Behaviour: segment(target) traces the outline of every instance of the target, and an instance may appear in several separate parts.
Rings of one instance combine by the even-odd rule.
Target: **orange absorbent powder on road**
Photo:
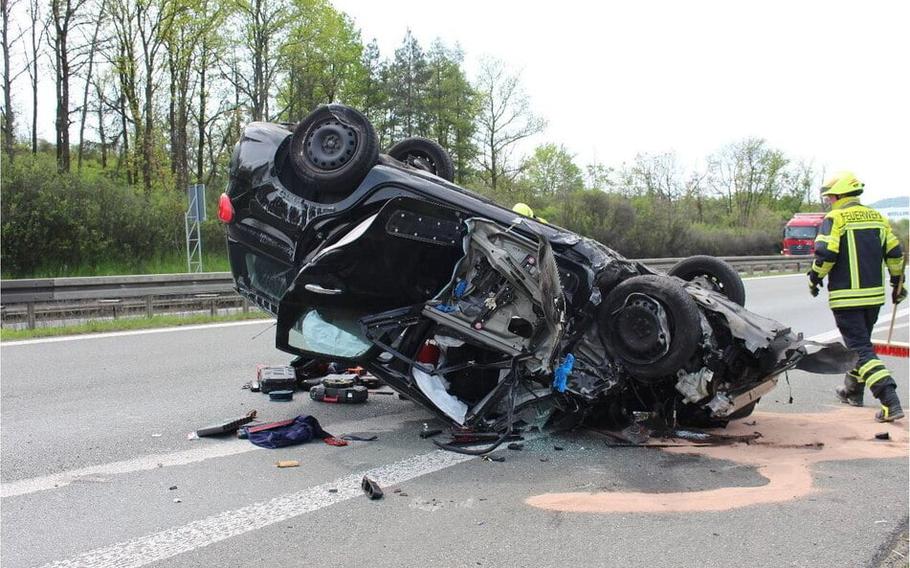
[[[530,497],[525,501],[530,505],[547,510],[588,513],[660,513],[722,511],[755,505],[783,502],[804,497],[815,491],[811,467],[815,462],[866,459],[907,458],[910,452],[907,420],[891,424],[878,424],[873,421],[869,409],[845,408],[833,412],[809,414],[754,413],[754,423],[732,422],[724,434],[745,435],[759,432],[761,437],[747,444],[712,446],[696,446],[682,442],[682,446],[659,449],[670,453],[695,455],[753,466],[768,480],[767,484],[754,487],[725,487],[711,490],[667,493],[625,492],[571,493],[551,493]],[[875,433],[889,431],[890,440],[876,440]]]

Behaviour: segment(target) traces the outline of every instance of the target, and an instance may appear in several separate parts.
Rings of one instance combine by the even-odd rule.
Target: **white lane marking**
[[[836,339],[841,338],[841,335],[839,330],[835,328],[835,329],[807,338],[809,341],[824,342]]]
[[[873,330],[873,333],[877,333],[887,331],[890,329],[890,324],[877,327]],[[895,323],[894,329],[898,329],[910,326],[910,322],[904,322],[900,323]]]
[[[8,341],[0,342],[0,347],[5,347],[84,340],[150,334],[200,330],[249,325],[273,325],[275,320],[263,318],[255,320],[246,320],[242,321],[192,325],[114,332],[95,333],[44,338],[14,341]]]
[[[95,568],[136,568],[203,547],[307,513],[322,509],[359,496],[364,499],[360,484],[363,475],[367,475],[385,488],[471,460],[475,457],[440,450],[436,450],[362,472],[348,475],[314,487],[214,515],[176,527],[89,551],[70,558],[46,564],[44,568],[88,567]],[[328,489],[336,489],[337,493],[330,493]]]
[[[802,272],[791,274],[776,275],[762,276],[743,276],[744,281],[760,280],[769,279],[787,278],[798,277],[806,277],[806,274]]]
[[[133,459],[86,467],[50,475],[14,481],[0,484],[0,498],[6,498],[59,488],[80,480],[151,470],[163,467],[180,466],[216,458],[231,456],[261,449],[246,440],[235,439],[178,452],[143,456]],[[387,426],[391,417],[402,421],[426,416],[425,412],[413,410],[404,412],[384,415],[367,419],[333,424],[330,430],[337,435],[355,431],[368,431],[372,429]],[[197,441],[193,443],[205,444],[205,441]]]
[[[835,329],[822,333],[807,339],[811,341],[823,342],[841,338],[840,330]],[[896,317],[899,319],[904,317],[910,314],[910,308],[906,308],[898,312]],[[873,333],[888,329],[890,324],[884,327],[874,328]],[[901,324],[896,324],[894,329],[908,325],[906,322]]]

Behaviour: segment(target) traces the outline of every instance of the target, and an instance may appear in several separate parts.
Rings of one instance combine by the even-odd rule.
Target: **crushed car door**
[[[306,356],[356,361],[368,358],[372,344],[362,335],[359,320],[364,316],[427,301],[441,290],[449,281],[456,264],[463,254],[464,213],[438,204],[407,197],[399,197],[389,201],[376,213],[352,222],[350,229],[337,236],[335,241],[324,246],[303,266],[280,303],[278,318],[277,348]]]

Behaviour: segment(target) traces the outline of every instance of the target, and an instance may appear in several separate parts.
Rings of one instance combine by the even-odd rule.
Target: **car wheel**
[[[646,382],[660,382],[682,368],[697,348],[701,335],[700,315],[694,301],[678,282],[663,276],[644,275],[630,278],[622,282],[609,292],[599,311],[598,320],[607,347],[633,376]]]
[[[697,283],[707,288],[720,292],[732,301],[744,307],[745,302],[745,289],[742,279],[736,270],[728,263],[718,258],[704,255],[689,257],[681,261],[671,268],[668,275],[678,277],[683,280]]]
[[[288,155],[295,172],[306,189],[321,194],[336,197],[343,197],[352,192],[378,160],[378,141],[374,128],[364,115],[352,108],[335,104],[321,106],[312,112],[295,127],[290,143]]]
[[[391,147],[386,153],[391,157],[413,168],[431,173],[450,182],[454,180],[454,164],[449,154],[441,145],[434,141],[423,137],[412,137],[401,141]]]

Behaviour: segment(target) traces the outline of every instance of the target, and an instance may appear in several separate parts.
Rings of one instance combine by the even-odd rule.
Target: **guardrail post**
[[[249,301],[245,296],[242,300],[242,313],[248,313],[249,311],[250,305]]]
[[[750,276],[755,276],[755,267],[753,264],[749,264],[747,268],[748,268],[748,272]]]
[[[145,297],[146,318],[153,318],[153,300],[154,298],[151,294]]]
[[[35,304],[32,302],[28,302],[26,308],[27,306],[27,323],[28,329],[35,329],[36,323]]]
[[[217,313],[217,308],[216,306],[217,298],[213,298],[211,301],[210,306],[210,314],[212,318],[216,317]]]

